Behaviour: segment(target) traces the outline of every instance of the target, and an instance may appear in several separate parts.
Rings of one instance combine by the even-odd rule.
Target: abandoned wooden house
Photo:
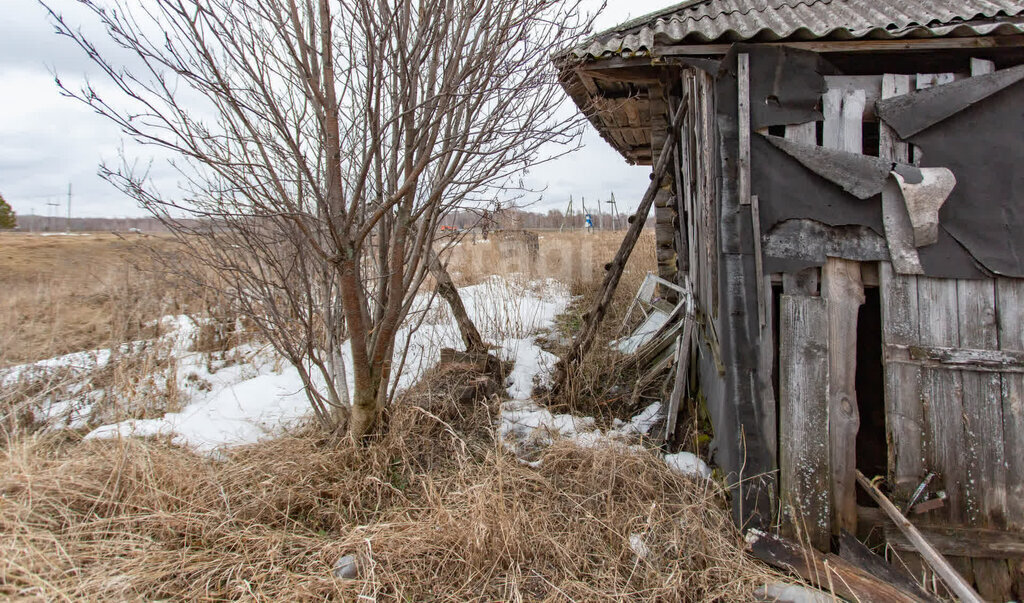
[[[734,516],[743,526],[778,527],[826,551],[842,531],[864,535],[873,527],[912,565],[912,549],[857,486],[856,473],[885,477],[886,491],[963,575],[993,600],[1024,596],[1024,170],[1024,5],[1017,0],[694,0],[625,23],[555,57],[564,88],[602,136],[631,163],[654,165],[657,254],[660,276],[692,291],[697,315],[691,345],[691,393],[704,401],[714,428],[713,459],[734,486]]]

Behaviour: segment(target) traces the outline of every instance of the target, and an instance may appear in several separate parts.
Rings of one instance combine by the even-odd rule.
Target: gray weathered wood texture
[[[832,533],[838,536],[842,530],[856,534],[856,438],[859,427],[859,410],[855,386],[858,312],[865,299],[859,262],[829,257],[822,269],[821,294],[828,302],[829,358],[828,399],[832,510]],[[826,92],[823,99],[823,146],[858,154],[863,150],[862,127],[865,99],[865,91],[855,89],[834,89]]]
[[[822,271],[822,296],[828,303],[828,320],[829,342],[828,406],[832,500],[833,504],[833,533],[837,535],[843,530],[856,534],[856,438],[860,424],[856,390],[857,325],[859,308],[865,299],[859,262],[829,257]]]
[[[786,435],[780,439],[780,489],[783,499],[785,532],[804,541],[821,550],[828,550],[831,531],[829,444],[827,426],[829,421],[828,392],[828,303],[821,297],[781,295],[780,300],[780,319],[779,432]]]
[[[883,190],[882,197],[883,224],[893,267],[899,274],[923,274],[923,269],[914,243],[912,226],[898,186],[894,181],[889,180]],[[909,145],[901,141],[892,129],[882,122],[879,127],[879,157],[899,162],[909,162]],[[882,79],[882,98],[887,98],[904,95],[910,92],[910,76],[899,74],[885,74]]]

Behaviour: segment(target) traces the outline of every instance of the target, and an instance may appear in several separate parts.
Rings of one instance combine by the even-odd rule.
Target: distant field
[[[145,323],[164,315],[203,310],[201,300],[192,299],[168,276],[156,271],[146,248],[159,248],[163,254],[175,252],[169,236],[98,233],[76,236],[2,232],[0,236],[0,367],[29,362],[81,350],[99,348],[146,336]],[[614,256],[624,232],[574,232],[538,231],[536,252],[520,239],[491,236],[489,240],[466,238],[450,252],[450,269],[458,285],[474,284],[492,274],[520,274],[528,279],[553,278],[569,285],[574,294],[583,295],[594,290],[604,276],[603,265]],[[631,296],[647,271],[655,268],[653,233],[645,230],[628,265],[618,296]]]
[[[146,322],[172,311],[181,300],[167,278],[152,270],[144,246],[166,246],[168,253],[173,249],[168,240],[154,236],[136,235],[91,234],[78,236],[2,233],[0,237],[0,366],[22,363],[76,351],[101,347],[139,337]]]

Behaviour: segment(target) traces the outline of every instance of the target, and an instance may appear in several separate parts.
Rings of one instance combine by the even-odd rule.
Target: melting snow
[[[190,351],[200,325],[187,316],[168,316],[160,320],[162,336],[157,342],[135,342],[122,346],[122,353],[157,343],[168,346],[176,361],[175,384],[185,401],[183,409],[158,418],[128,420],[95,428],[86,438],[105,438],[123,436],[169,436],[175,442],[209,454],[222,447],[256,442],[310,416],[309,406],[298,371],[269,348],[244,344],[219,357]],[[647,435],[659,418],[662,404],[655,402],[627,422],[616,420],[608,430],[599,429],[594,418],[552,413],[531,400],[531,390],[547,378],[556,358],[538,346],[537,336],[554,325],[555,317],[564,311],[571,298],[565,286],[554,280],[518,284],[496,276],[479,284],[459,289],[467,309],[485,340],[494,343],[504,359],[515,363],[506,386],[510,400],[502,406],[498,429],[502,441],[526,464],[537,464],[529,459],[556,439],[568,439],[582,446],[612,445],[642,451],[636,440]],[[398,348],[405,341],[409,346],[398,373],[398,388],[408,387],[437,362],[441,347],[457,347],[462,343],[458,328],[446,305],[438,301],[428,309],[425,296],[419,299],[407,324],[399,333]],[[87,380],[89,373],[110,363],[110,349],[75,353],[0,371],[0,386],[49,371],[67,369]],[[50,417],[75,415],[70,425],[83,425],[89,408],[103,392],[91,392],[83,398],[52,401],[48,410]],[[698,457],[684,452],[664,457],[669,466],[682,474],[709,477],[712,472]],[[345,348],[348,383],[352,386],[351,351]]]

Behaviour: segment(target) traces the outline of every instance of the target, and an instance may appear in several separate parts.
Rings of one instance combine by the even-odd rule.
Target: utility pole
[[[67,202],[67,232],[70,233],[71,231],[71,207],[72,189],[72,185],[69,181],[68,189]]]
[[[618,217],[617,206],[616,201],[614,196],[614,192],[611,192],[611,199],[607,203],[611,205],[611,210],[612,230],[618,230]]]
[[[567,221],[568,221],[570,232],[574,231],[573,210],[573,198],[571,194],[570,197],[567,210],[563,217],[562,223],[559,230],[561,233],[565,227]]]
[[[57,215],[57,209],[61,203],[54,201],[48,201],[47,204],[51,208],[48,213],[48,217],[47,224],[48,222],[47,231],[55,230],[55,226]]]

